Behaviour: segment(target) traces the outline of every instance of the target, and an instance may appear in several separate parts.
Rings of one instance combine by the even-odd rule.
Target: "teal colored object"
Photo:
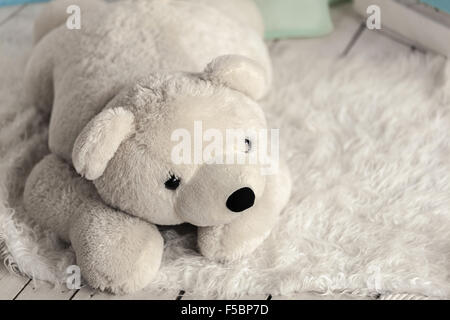
[[[314,37],[326,35],[332,31],[333,27],[329,12],[329,0],[255,0],[261,11],[263,16],[265,27],[265,36],[267,39],[296,37]],[[331,2],[336,2],[336,0],[332,0]]]
[[[0,0],[0,8],[1,6],[16,5],[28,3],[30,3],[45,2],[50,0]]]
[[[351,0],[329,0],[329,4],[332,5],[333,5],[345,2],[349,2]]]
[[[450,13],[450,1],[448,0],[421,0],[421,2],[429,5],[440,10],[445,12]]]

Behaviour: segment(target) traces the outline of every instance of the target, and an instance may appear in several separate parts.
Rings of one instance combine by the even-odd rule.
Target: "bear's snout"
[[[254,209],[257,203],[262,196],[266,186],[266,175],[260,175],[259,166],[247,164],[240,165],[232,164],[206,164],[199,167],[196,171],[194,175],[177,190],[176,196],[175,211],[179,217],[185,221],[194,225],[203,227],[208,226],[215,226],[227,224],[240,216]]]
[[[251,188],[245,187],[237,190],[232,193],[228,198],[226,202],[226,206],[230,211],[235,212],[241,212],[253,206],[255,199],[255,194]]]

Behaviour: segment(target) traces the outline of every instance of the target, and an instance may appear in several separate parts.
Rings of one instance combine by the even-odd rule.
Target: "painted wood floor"
[[[388,54],[400,50],[406,51],[414,49],[408,46],[391,39],[376,31],[371,31],[365,28],[362,18],[352,11],[351,4],[344,4],[332,8],[332,19],[336,29],[331,35],[320,38],[297,40],[285,40],[289,41],[297,41],[296,47],[302,50],[307,50],[314,54],[320,54],[328,57],[333,56],[337,58],[344,56],[350,53],[355,54],[368,51],[376,53],[384,52]],[[7,273],[5,268],[0,268],[0,299],[6,300],[47,299],[70,300],[129,299],[163,299],[167,300],[182,299],[207,299],[208,297],[191,296],[184,294],[183,287],[178,290],[165,292],[162,296],[154,296],[144,290],[133,295],[118,297],[99,292],[86,287],[79,290],[70,290],[64,287],[53,287],[47,283],[36,281],[22,277],[15,276]],[[35,17],[42,8],[43,4],[32,4],[18,6],[0,7],[0,54],[24,55],[30,50],[32,41],[32,26]],[[312,293],[303,293],[292,296],[273,296],[268,293],[264,295],[242,297],[242,299],[262,300],[273,299],[310,299],[314,300],[323,299],[359,299],[351,296],[322,296]],[[269,44],[270,48],[279,45],[284,41],[276,41]]]

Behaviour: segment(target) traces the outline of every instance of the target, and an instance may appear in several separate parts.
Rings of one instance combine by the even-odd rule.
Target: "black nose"
[[[245,187],[240,189],[239,189],[231,194],[228,198],[226,202],[226,207],[230,210],[234,212],[241,212],[253,206],[255,199],[255,195],[251,188]]]

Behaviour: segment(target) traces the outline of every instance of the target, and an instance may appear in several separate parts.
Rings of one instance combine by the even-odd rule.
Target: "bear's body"
[[[239,54],[255,60],[266,69],[269,81],[271,76],[270,61],[262,38],[262,32],[257,19],[257,13],[252,13],[249,1],[230,1],[226,9],[231,13],[250,12],[255,18],[245,21],[241,18],[225,14],[218,10],[224,1],[218,0],[207,1],[184,0],[128,1],[110,4],[95,0],[78,1],[81,10],[81,30],[69,30],[62,19],[67,19],[66,8],[77,1],[63,1],[52,11],[55,16],[44,18],[55,19],[57,26],[46,34],[36,35],[45,38],[36,45],[28,73],[28,91],[33,92],[35,101],[38,101],[44,110],[53,105],[49,136],[50,151],[71,162],[73,143],[83,127],[125,86],[156,71],[172,71],[199,72],[216,57],[226,54]],[[53,88],[54,96],[49,92],[46,88]],[[47,72],[41,69],[52,69]],[[54,26],[50,20],[50,28]]]
[[[188,222],[198,226],[198,243],[201,253],[209,258],[224,261],[235,259],[252,252],[269,234],[290,195],[290,180],[287,168],[281,159],[278,171],[271,175],[262,175],[260,163],[230,164],[196,162],[176,163],[173,158],[173,135],[180,129],[192,135],[199,122],[204,130],[213,130],[225,136],[227,129],[267,130],[264,114],[256,101],[266,93],[271,81],[270,61],[263,41],[260,17],[251,1],[186,0],[127,1],[109,4],[89,0],[69,1],[52,2],[35,25],[37,43],[27,67],[26,84],[30,102],[50,118],[49,143],[51,154],[45,157],[32,171],[25,186],[24,199],[28,214],[42,225],[53,230],[64,240],[72,244],[83,276],[92,287],[117,293],[131,292],[146,286],[158,270],[162,254],[163,240],[154,224],[170,225]],[[220,151],[225,155],[242,155],[247,161],[252,154],[253,137],[239,137],[237,144]],[[81,30],[70,30],[65,27],[66,7],[75,3],[81,7]]]

